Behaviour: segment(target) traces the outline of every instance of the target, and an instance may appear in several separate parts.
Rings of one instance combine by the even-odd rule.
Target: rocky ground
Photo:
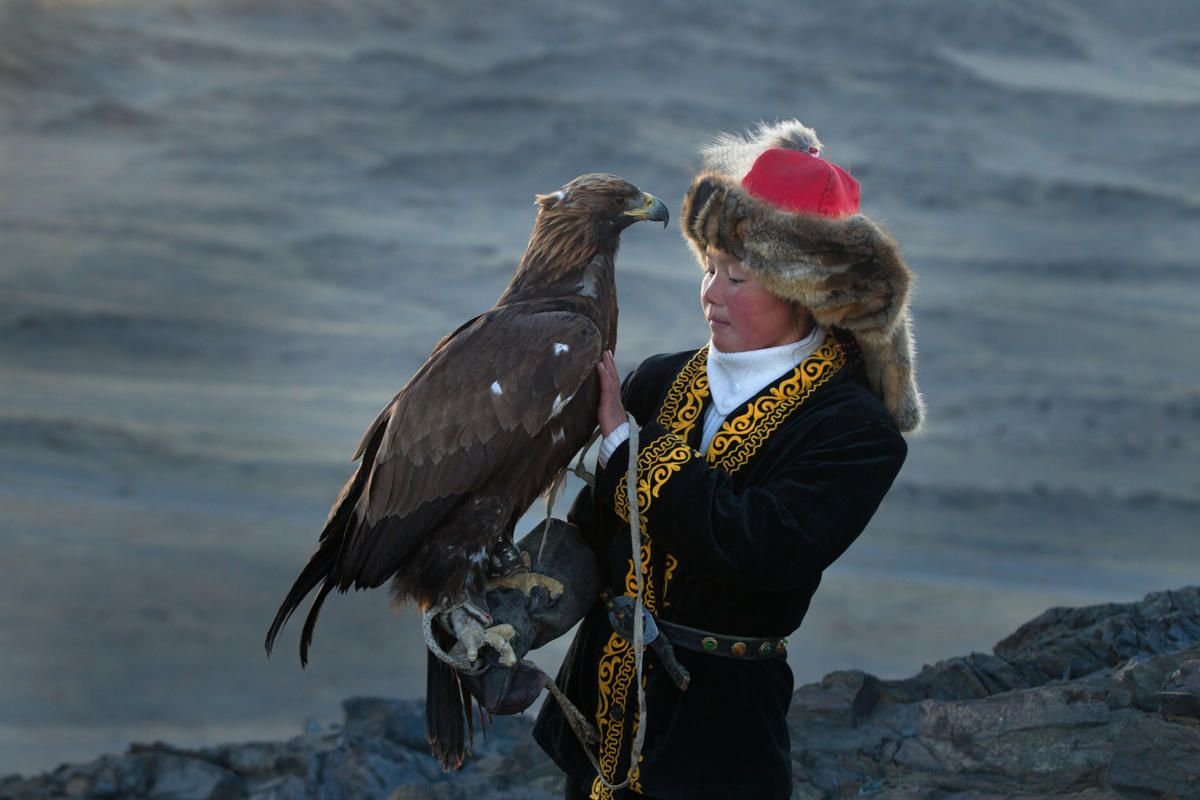
[[[796,798],[874,797],[949,799],[1061,797],[1080,799],[1200,797],[1200,586],[1151,594],[1136,603],[1050,609],[996,645],[992,654],[977,653],[941,662],[906,680],[886,681],[860,671],[837,672],[797,690],[791,712]],[[131,746],[127,752],[35,776],[0,778],[0,800],[67,797],[197,799],[384,798],[391,800],[532,800],[561,797],[561,776],[530,740],[528,718],[497,718],[471,763],[458,774],[444,775],[425,750],[421,703],[356,697],[346,701],[344,723],[281,742],[261,742],[188,750],[161,743]]]

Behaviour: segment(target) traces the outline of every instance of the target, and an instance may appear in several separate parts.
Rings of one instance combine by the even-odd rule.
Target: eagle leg
[[[486,585],[488,590],[499,589],[515,589],[530,597],[534,588],[541,587],[546,591],[551,602],[557,600],[564,590],[563,583],[547,575],[531,571],[532,562],[530,554],[522,551],[520,555],[520,562],[524,567],[518,571],[510,573],[501,577],[489,578]]]
[[[528,571],[530,565],[529,556],[510,541],[497,537],[496,547],[492,552],[488,561],[489,565],[488,578],[508,576],[523,571]]]

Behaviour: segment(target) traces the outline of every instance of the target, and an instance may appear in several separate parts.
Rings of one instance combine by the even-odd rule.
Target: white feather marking
[[[487,561],[488,558],[486,546],[469,556],[470,561],[475,564],[481,564]]]
[[[555,429],[552,433],[552,441],[556,444],[565,441],[565,435],[562,429]]]
[[[564,399],[559,393],[555,399],[548,419],[552,419],[559,414],[560,414],[565,407],[573,398],[575,394],[572,394]]]
[[[494,381],[491,385],[491,391],[493,395],[499,396],[503,394],[503,389],[499,381]]]
[[[553,351],[555,355],[559,355],[570,350],[569,345],[560,342],[556,342],[553,346]]]
[[[578,294],[595,299],[599,296],[597,281],[590,271],[585,273],[584,277],[578,288]]]

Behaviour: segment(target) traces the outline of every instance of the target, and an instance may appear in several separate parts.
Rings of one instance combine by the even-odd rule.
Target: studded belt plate
[[[787,638],[783,637],[755,637],[718,634],[665,621],[660,619],[658,625],[662,632],[675,646],[699,652],[739,659],[753,660],[786,657]]]

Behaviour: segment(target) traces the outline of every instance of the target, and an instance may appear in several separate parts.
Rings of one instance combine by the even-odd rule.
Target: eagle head
[[[592,172],[575,178],[556,191],[534,196],[538,214],[529,243],[502,301],[554,285],[576,285],[580,279],[577,273],[599,256],[611,266],[619,244],[620,234],[633,223],[644,220],[661,221],[666,227],[669,217],[667,206],[659,199],[618,176]]]
[[[633,223],[644,220],[659,221],[666,227],[670,217],[667,206],[659,199],[618,176],[601,173],[591,173],[577,177],[555,192],[536,195],[535,203],[539,208],[539,218],[544,215],[569,217],[579,221],[586,219],[599,229],[618,234]]]

